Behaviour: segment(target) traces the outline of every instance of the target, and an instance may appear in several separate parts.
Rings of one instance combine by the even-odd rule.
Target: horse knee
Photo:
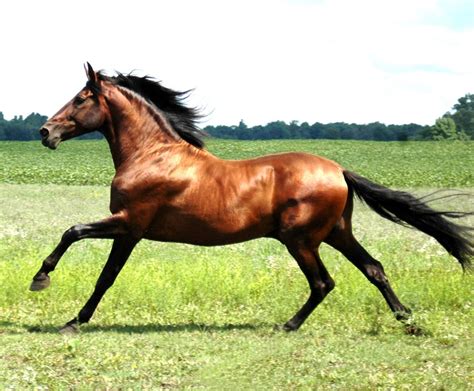
[[[330,293],[335,287],[335,282],[330,276],[325,282],[325,284],[326,294]]]
[[[323,281],[317,281],[312,287],[312,293],[314,294],[321,299],[328,295],[335,287],[335,282],[332,278],[328,276],[328,278]]]

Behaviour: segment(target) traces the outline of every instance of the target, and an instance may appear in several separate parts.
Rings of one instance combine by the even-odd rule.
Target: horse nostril
[[[46,128],[42,127],[44,128],[41,128],[39,132],[42,138],[46,138],[49,134],[49,132]]]

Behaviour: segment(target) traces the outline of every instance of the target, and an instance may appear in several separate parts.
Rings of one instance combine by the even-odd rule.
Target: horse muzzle
[[[60,142],[61,142],[61,140],[60,136],[57,136],[53,135],[47,127],[42,127],[39,132],[41,136],[41,141],[43,145],[44,146],[49,148],[50,149],[55,150]]]

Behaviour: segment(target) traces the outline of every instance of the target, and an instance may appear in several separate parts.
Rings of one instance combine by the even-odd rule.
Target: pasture
[[[52,286],[43,292],[28,292],[29,283],[44,257],[50,253],[65,229],[76,223],[94,221],[108,214],[108,185],[114,173],[106,142],[74,141],[62,144],[57,151],[49,151],[38,143],[0,142],[0,388],[5,389],[351,389],[472,389],[474,348],[473,339],[472,276],[463,274],[458,263],[429,237],[386,221],[358,203],[354,215],[354,232],[366,248],[381,261],[401,301],[414,311],[413,321],[424,330],[421,336],[408,335],[394,318],[378,291],[341,255],[326,246],[322,250],[322,257],[337,286],[297,333],[286,333],[274,328],[286,321],[304,301],[309,293],[304,276],[281,244],[265,239],[229,246],[209,248],[141,241],[113,287],[107,292],[90,324],[82,326],[79,336],[61,336],[56,329],[75,315],[89,297],[110,248],[109,240],[86,240],[73,245],[52,275]],[[461,189],[471,196],[437,201],[433,206],[441,209],[474,210],[474,143],[314,141],[265,141],[243,142],[210,140],[209,149],[220,157],[234,159],[292,150],[306,151],[332,158],[344,166],[379,183],[423,195],[437,189]],[[464,223],[474,226],[473,217]]]

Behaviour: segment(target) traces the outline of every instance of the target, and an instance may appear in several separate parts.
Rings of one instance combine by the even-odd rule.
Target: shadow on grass
[[[265,327],[265,325],[245,324],[224,324],[220,325],[212,324],[195,323],[191,322],[192,323],[164,324],[126,325],[118,325],[120,324],[103,326],[95,325],[88,325],[80,330],[85,333],[104,332],[113,332],[130,334],[139,333],[170,332],[191,332],[195,331],[206,332],[222,332],[236,330],[257,330]]]
[[[225,332],[235,330],[257,330],[270,327],[269,325],[261,324],[206,324],[189,322],[191,323],[165,324],[121,325],[123,324],[103,325],[85,325],[80,328],[80,334],[104,332],[111,332],[127,334],[161,333],[176,332]],[[30,333],[53,334],[59,334],[59,326],[51,324],[34,325],[17,323],[5,321],[0,321],[0,334],[23,334],[26,332]]]

